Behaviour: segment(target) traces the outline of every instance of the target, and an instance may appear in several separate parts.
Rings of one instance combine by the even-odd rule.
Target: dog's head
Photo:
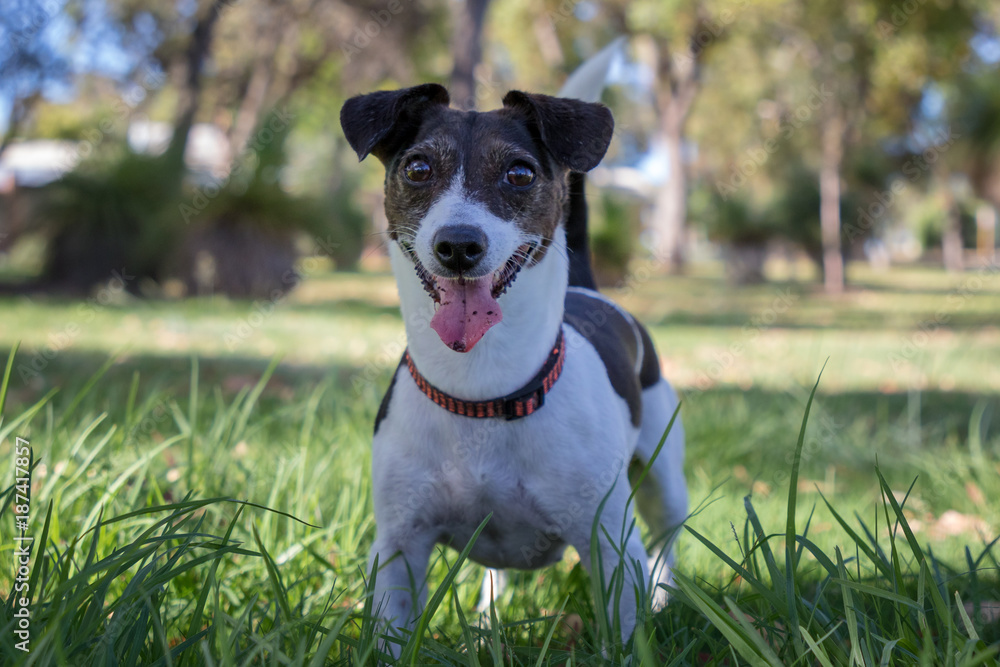
[[[564,216],[569,171],[589,171],[602,160],[612,136],[613,120],[609,109],[599,104],[512,91],[503,98],[503,108],[485,113],[450,110],[447,90],[435,83],[400,90],[377,92],[349,99],[341,110],[341,122],[346,138],[361,160],[372,153],[386,166],[385,205],[390,237],[414,265],[430,298],[440,304],[430,324],[449,348],[467,353],[502,316],[499,299],[523,269],[541,262]]]

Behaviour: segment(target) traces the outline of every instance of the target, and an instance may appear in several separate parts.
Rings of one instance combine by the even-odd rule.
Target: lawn
[[[627,647],[609,647],[589,583],[571,554],[557,568],[515,575],[490,624],[478,623],[473,612],[482,570],[442,549],[433,569],[431,591],[443,592],[426,631],[408,642],[403,652],[417,664],[601,664],[605,661],[656,664],[993,664],[1000,635],[998,622],[1000,501],[1000,266],[953,276],[921,267],[878,273],[852,266],[850,291],[839,297],[824,296],[813,283],[791,281],[741,288],[726,286],[716,265],[695,266],[686,277],[653,276],[640,262],[629,282],[610,292],[651,326],[666,374],[682,392],[693,514],[678,544],[679,588],[667,609],[647,620]],[[27,439],[37,463],[30,482],[31,653],[16,649],[15,581],[14,486],[0,504],[0,590],[6,602],[0,624],[0,654],[4,664],[361,664],[375,659],[375,636],[362,572],[373,533],[369,479],[369,438],[378,401],[403,348],[392,277],[380,273],[334,274],[307,263],[307,280],[285,299],[253,303],[204,298],[179,302],[134,300],[112,285],[86,302],[7,296],[0,303],[0,349],[4,360],[16,345],[0,425],[0,472],[4,489],[15,481],[15,438]],[[810,391],[826,364],[811,405]]]

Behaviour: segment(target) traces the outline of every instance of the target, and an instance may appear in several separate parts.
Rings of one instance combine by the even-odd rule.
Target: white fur
[[[521,244],[526,240],[513,222],[504,220],[492,214],[485,205],[469,198],[463,189],[464,173],[458,169],[449,187],[430,208],[419,224],[414,246],[418,259],[434,275],[444,275],[448,271],[439,263],[433,250],[433,240],[437,232],[443,227],[450,224],[461,224],[479,227],[487,234],[488,246],[486,254],[478,263],[471,277],[485,276],[501,268]]]
[[[655,448],[676,405],[676,397],[665,381],[643,392],[644,416],[640,429],[632,425],[628,405],[614,390],[596,349],[573,328],[562,324],[568,270],[565,235],[561,227],[542,261],[522,271],[508,292],[499,299],[504,316],[468,354],[447,348],[428,325],[435,309],[410,261],[394,243],[391,254],[412,359],[426,379],[441,390],[471,401],[503,396],[525,385],[543,364],[561,326],[567,350],[563,372],[538,412],[520,420],[466,418],[441,409],[419,390],[405,367],[398,370],[387,414],[374,437],[372,466],[377,536],[370,555],[380,564],[374,595],[382,617],[394,628],[412,627],[426,599],[426,570],[434,544],[447,536],[454,547],[462,549],[487,515],[493,516],[471,551],[471,559],[492,568],[532,569],[558,561],[566,545],[575,547],[585,567],[591,568],[591,532],[601,499],[608,497],[601,519],[598,548],[607,582],[615,568],[624,565],[628,577],[620,600],[608,606],[620,614],[623,642],[648,606],[634,591],[649,591],[650,561],[632,522],[627,471],[634,454],[647,458]],[[659,486],[639,500],[661,508],[651,525],[665,529],[683,520],[687,499],[683,475],[683,435],[678,422],[650,474]],[[490,248],[516,248],[522,241],[508,239],[511,223],[498,220],[478,204],[463,199],[455,187],[432,208],[421,225],[416,246],[423,262],[425,230],[460,216],[463,222],[481,224],[490,236]],[[604,531],[617,543],[623,539],[626,562],[622,563]],[[669,582],[669,573],[653,558],[658,581]],[[669,541],[655,552],[665,562]]]

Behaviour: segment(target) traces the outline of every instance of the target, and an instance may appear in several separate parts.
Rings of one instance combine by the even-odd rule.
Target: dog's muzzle
[[[456,272],[455,276],[437,276],[428,271],[419,260],[411,242],[401,239],[399,243],[404,252],[413,262],[425,289],[438,306],[430,324],[445,345],[458,352],[469,352],[490,328],[502,321],[502,310],[497,300],[513,283],[518,274],[528,261],[538,245],[534,242],[521,245],[500,268],[488,274],[476,277],[468,276],[486,253],[488,242],[482,231],[470,226],[456,225],[443,228],[434,237],[433,249],[436,259],[446,268]]]

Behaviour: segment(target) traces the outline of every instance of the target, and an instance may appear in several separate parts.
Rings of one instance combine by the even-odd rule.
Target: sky
[[[0,112],[0,132],[5,132],[13,99],[40,91],[47,100],[58,103],[70,103],[76,97],[75,78],[87,74],[95,74],[124,84],[137,64],[147,59],[162,37],[152,16],[142,13],[138,14],[130,30],[126,31],[111,16],[104,0],[83,0],[83,22],[78,26],[66,11],[66,0],[12,0],[0,18]],[[17,62],[36,60],[44,65],[42,69],[17,67]]]

